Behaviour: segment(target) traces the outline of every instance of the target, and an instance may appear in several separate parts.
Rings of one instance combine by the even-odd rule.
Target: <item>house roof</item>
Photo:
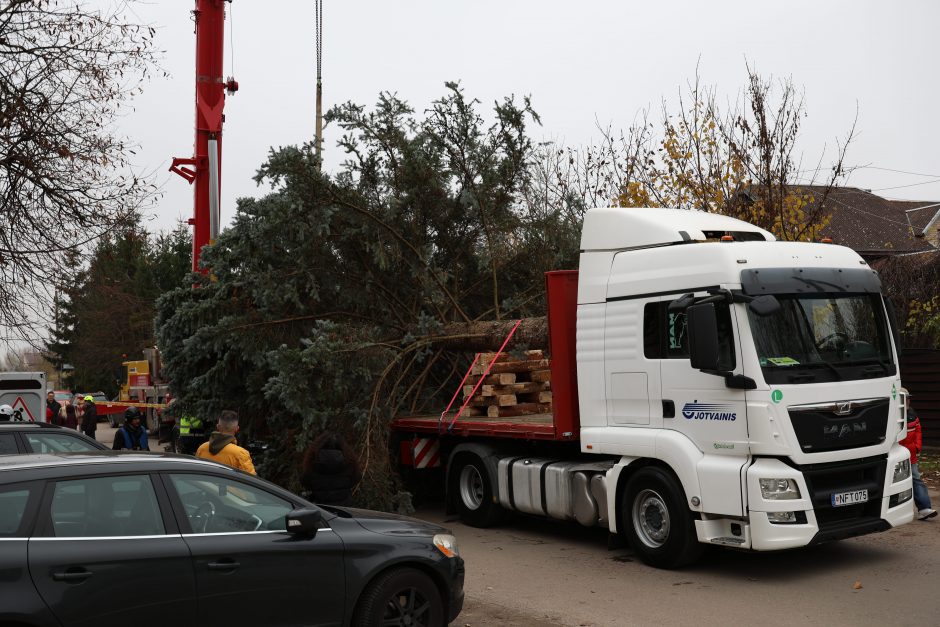
[[[847,246],[864,255],[879,256],[935,250],[929,241],[923,237],[924,230],[940,212],[940,201],[912,201],[890,200],[863,189],[851,187],[833,187],[824,203],[831,214],[830,223],[820,232],[823,236],[832,238],[835,243]],[[814,203],[822,198],[826,188],[822,186],[798,186],[793,189],[799,193],[815,195]],[[909,211],[934,204],[938,206],[916,211]]]

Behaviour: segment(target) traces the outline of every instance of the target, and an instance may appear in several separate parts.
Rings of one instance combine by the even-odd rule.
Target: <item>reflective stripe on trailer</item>
[[[416,438],[412,443],[412,456],[415,468],[427,468],[438,467],[441,465],[440,456],[440,448],[439,441],[435,438]]]

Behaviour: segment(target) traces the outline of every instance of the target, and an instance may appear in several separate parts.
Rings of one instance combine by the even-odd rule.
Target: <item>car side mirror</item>
[[[288,513],[286,517],[286,530],[290,533],[297,535],[302,535],[311,537],[315,536],[322,522],[323,518],[322,512],[318,509],[306,508],[299,508]]]
[[[687,307],[687,319],[689,339],[689,347],[691,366],[699,370],[717,372],[719,363],[719,347],[717,317],[715,303],[704,303]]]

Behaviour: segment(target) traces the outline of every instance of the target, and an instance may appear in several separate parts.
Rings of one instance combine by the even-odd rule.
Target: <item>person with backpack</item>
[[[141,425],[142,417],[140,410],[136,407],[129,407],[125,412],[125,417],[123,426],[116,431],[112,449],[117,450],[148,451],[149,449],[148,437],[146,428]]]

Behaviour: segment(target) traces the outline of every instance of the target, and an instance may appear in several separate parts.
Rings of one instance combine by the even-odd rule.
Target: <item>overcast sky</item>
[[[674,102],[681,86],[693,76],[699,59],[704,83],[717,85],[720,94],[733,98],[744,87],[746,59],[763,75],[788,76],[805,91],[807,113],[801,139],[806,167],[814,167],[819,151],[847,132],[858,108],[857,137],[848,155],[847,164],[873,166],[855,171],[848,183],[893,198],[940,201],[940,129],[936,112],[940,99],[935,38],[940,21],[940,1],[810,1],[766,2],[727,0],[594,1],[560,2],[553,0],[325,0],[323,58],[324,110],[340,102],[374,103],[380,90],[394,91],[420,112],[444,93],[444,81],[461,80],[467,94],[489,104],[507,94],[530,95],[543,125],[532,130],[534,137],[578,146],[598,139],[597,123],[626,129],[643,108],[657,109],[662,98]],[[236,198],[263,194],[251,179],[270,147],[297,144],[313,138],[315,102],[314,4],[312,0],[235,0],[229,7],[225,70],[240,82],[240,92],[227,99],[223,149],[222,224],[232,220]],[[135,103],[135,112],[119,121],[120,129],[140,144],[137,167],[155,173],[166,194],[147,228],[167,228],[192,214],[192,190],[182,179],[167,172],[171,157],[192,155],[194,94],[192,1],[162,0],[132,5],[136,19],[155,27],[169,78],[152,80]],[[342,157],[335,145],[338,130],[325,129],[326,169],[333,169]]]

